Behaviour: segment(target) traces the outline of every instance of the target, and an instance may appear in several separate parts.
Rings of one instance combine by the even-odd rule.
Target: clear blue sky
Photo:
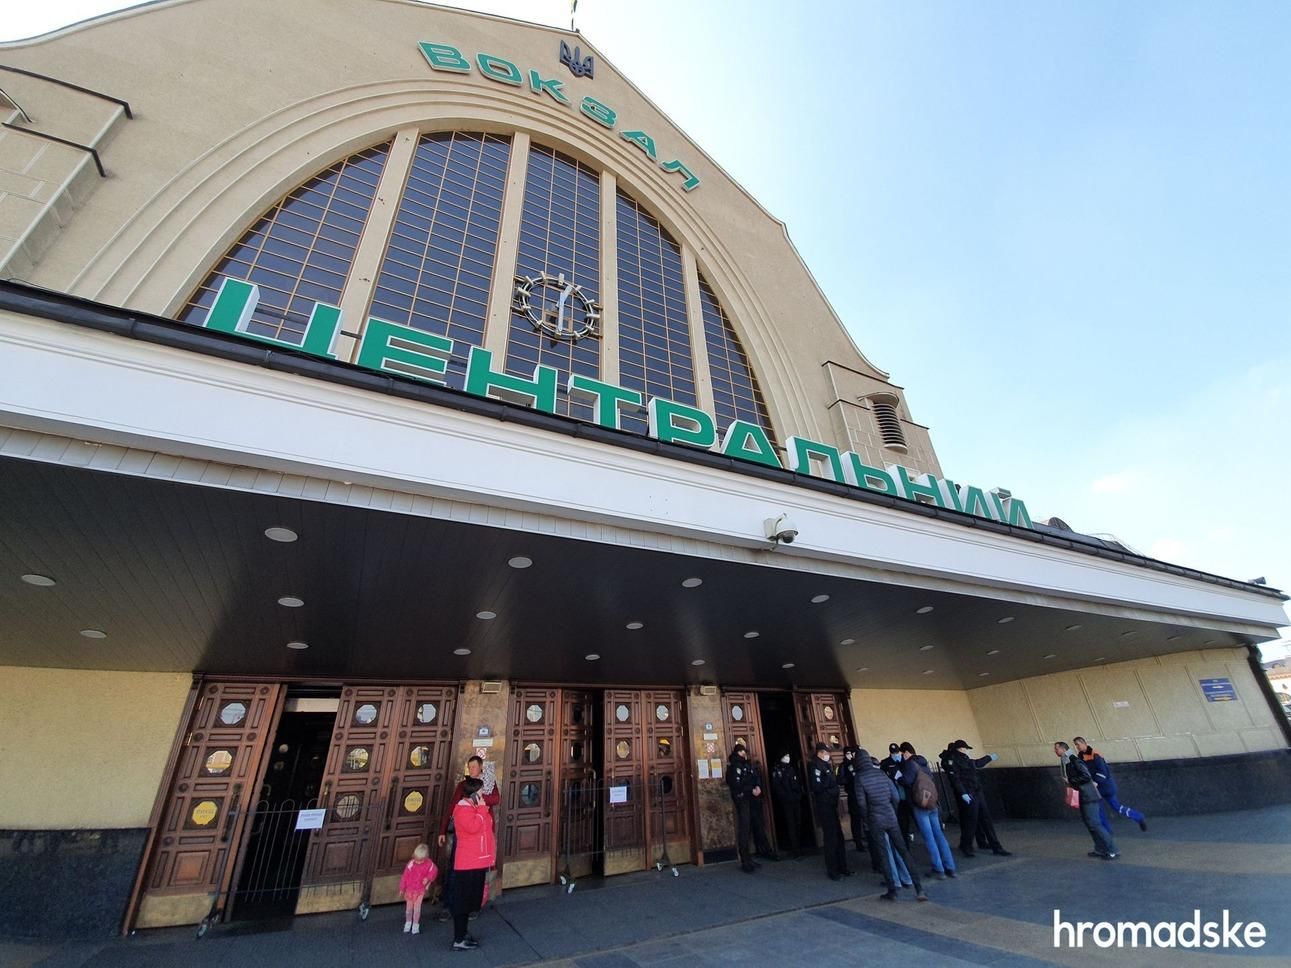
[[[1114,534],[1138,550],[1167,560],[1291,590],[1291,554],[1282,483],[1291,478],[1286,436],[1291,414],[1291,5],[1284,2],[1013,4],[650,0],[579,0],[579,30],[789,229],[791,237],[862,350],[904,387],[915,419],[930,426],[944,469],[957,480],[1011,487],[1037,517],[1058,514],[1079,530]],[[36,10],[5,14],[0,29],[12,39],[124,4],[47,0]],[[568,0],[460,4],[567,27]]]

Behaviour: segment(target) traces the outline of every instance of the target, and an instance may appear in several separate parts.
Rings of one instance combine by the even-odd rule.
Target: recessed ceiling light
[[[706,660],[702,659],[696,659],[691,661],[691,666],[702,666],[706,664]]]
[[[759,637],[760,633],[757,631],[751,631],[745,632],[743,637],[747,639],[753,639]]]
[[[999,654],[1000,650],[998,649],[987,650],[986,655],[993,656]]]
[[[1214,639],[1206,639],[1208,640],[1204,640],[1203,644],[1206,645],[1212,645],[1216,642],[1215,641]]]
[[[285,543],[295,542],[298,538],[298,534],[294,531],[288,528],[275,526],[269,528],[264,531],[264,535],[271,540],[278,542]]]
[[[698,587],[703,584],[703,579],[696,577],[690,577],[685,579],[681,583],[682,587],[687,588],[691,588]]]
[[[930,669],[925,669],[927,670],[923,670],[922,675],[930,675],[934,673],[934,670]]]
[[[476,613],[477,620],[478,619],[487,621],[496,618],[496,613],[488,610],[484,610]]]
[[[930,605],[926,605],[921,607],[916,610],[916,614],[927,614],[933,611],[934,607]]]
[[[925,645],[920,647],[920,651],[924,652],[931,651],[936,647],[933,645]]]
[[[300,641],[291,641],[286,644],[286,648],[294,650],[304,650],[309,648],[308,642]]]
[[[600,659],[600,655],[593,653],[585,656],[585,661],[595,661]]]
[[[1128,630],[1121,633],[1121,637],[1128,637],[1132,636],[1136,634],[1136,630]]]
[[[511,568],[518,569],[524,569],[529,567],[533,564],[532,559],[524,556],[516,556],[508,559],[508,564]]]
[[[978,673],[978,677],[988,677],[992,675],[990,672],[980,672],[982,673]]]
[[[644,627],[644,623],[637,621],[634,621],[627,623],[625,627],[630,630],[638,630]]]
[[[284,607],[295,608],[302,607],[304,603],[303,599],[295,596],[283,596],[278,599],[278,603]]]
[[[812,597],[810,600],[812,604],[820,604],[826,602],[830,599],[830,595],[826,594],[819,594]]]
[[[789,662],[787,663],[783,663],[781,667],[783,669],[791,669],[795,667],[795,663]]]
[[[855,639],[851,638],[846,638],[841,640],[839,644],[845,646],[851,645],[855,643]]]
[[[854,671],[859,672],[867,672],[869,671],[869,667],[859,667]]]
[[[1080,624],[1073,624],[1066,627],[1066,631],[1072,631],[1079,630],[1083,626]]]
[[[997,624],[1007,624],[1015,620],[1013,616],[1006,616],[997,620]]]
[[[1042,657],[1047,660],[1056,658],[1056,654],[1047,654]]]
[[[1173,635],[1167,637],[1167,641],[1177,641],[1182,637],[1179,635]]]
[[[454,650],[453,654],[459,656],[466,656],[471,654],[472,650],[468,648],[459,648]]]
[[[31,585],[41,587],[51,587],[56,585],[56,581],[47,576],[36,574],[25,574],[20,577],[22,581]]]
[[[1094,662],[1100,662],[1105,661],[1105,657],[1098,657],[1092,660]]]
[[[107,633],[99,629],[87,628],[80,630],[79,634],[84,637],[97,640],[107,638]]]

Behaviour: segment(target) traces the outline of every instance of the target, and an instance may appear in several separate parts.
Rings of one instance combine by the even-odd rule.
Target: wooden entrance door
[[[508,765],[504,797],[505,818],[501,850],[503,861],[504,887],[550,882],[554,878],[556,845],[553,835],[558,802],[557,788],[559,755],[556,750],[561,734],[561,689],[525,687],[513,689],[509,720],[511,733],[507,750]]]
[[[601,833],[600,787],[598,773],[597,720],[601,713],[598,696],[587,690],[561,690],[560,744],[554,755],[558,757],[558,867],[562,875],[577,878],[594,873],[599,863],[599,848]]]
[[[665,845],[669,862],[673,864],[689,862],[691,851],[689,812],[689,765],[685,694],[679,690],[648,690],[641,693],[646,721],[645,753],[647,766],[648,864],[656,863],[663,857]]]
[[[604,695],[604,760],[605,766],[604,873],[608,875],[644,869],[648,865],[645,823],[645,807],[649,792],[645,779],[647,756],[644,702],[642,692],[634,690],[607,690]]]
[[[727,691],[722,693],[722,702],[725,730],[732,746],[742,743],[746,746],[750,760],[758,769],[763,781],[764,795],[761,799],[764,826],[773,846],[777,846],[774,818],[772,811],[770,787],[770,765],[766,757],[761,722],[761,715],[757,692],[748,691]],[[729,749],[722,754],[729,755]]]
[[[343,685],[318,804],[327,811],[322,827],[311,834],[296,913],[343,909],[357,905],[370,878],[372,904],[396,900],[400,872],[417,843],[427,841],[450,792],[452,736],[457,697],[456,687],[437,685],[411,686],[389,685]]]
[[[851,744],[851,736],[847,713],[846,697],[842,693],[801,691],[794,694],[794,704],[797,724],[802,745],[803,763],[810,763],[815,756],[815,743],[823,742],[829,745],[831,764],[836,771],[843,758],[843,747]],[[840,789],[840,811],[842,824],[845,834],[850,831],[847,798]]]
[[[217,898],[223,903],[227,898],[247,816],[262,781],[267,749],[275,733],[285,690],[279,683],[204,682],[201,687],[169,790],[143,886],[143,894],[135,924],[140,927],[195,923],[205,918]]]

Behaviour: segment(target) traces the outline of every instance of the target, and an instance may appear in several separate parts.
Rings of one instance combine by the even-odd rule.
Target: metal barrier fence
[[[642,784],[622,778],[575,778],[562,781],[560,793],[561,810],[559,879],[567,894],[572,894],[580,877],[593,876],[611,858],[639,855],[648,850],[647,863],[658,871],[669,869],[673,877],[679,876],[676,862],[671,858],[668,839],[669,818],[684,808],[677,800],[670,776],[660,776]],[[637,788],[645,787],[645,797],[638,796]],[[658,836],[647,837],[647,828]]]

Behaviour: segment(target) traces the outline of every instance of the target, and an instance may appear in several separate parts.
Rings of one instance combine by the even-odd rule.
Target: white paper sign
[[[701,780],[706,780],[710,778],[709,764],[707,759],[702,758],[698,760],[698,778]]]
[[[610,795],[609,800],[610,804],[622,804],[627,802],[628,798],[628,788],[625,784],[624,786],[612,786],[609,791]]]
[[[305,809],[299,810],[295,830],[312,830],[321,829],[326,818],[327,808],[318,808],[316,809]]]

